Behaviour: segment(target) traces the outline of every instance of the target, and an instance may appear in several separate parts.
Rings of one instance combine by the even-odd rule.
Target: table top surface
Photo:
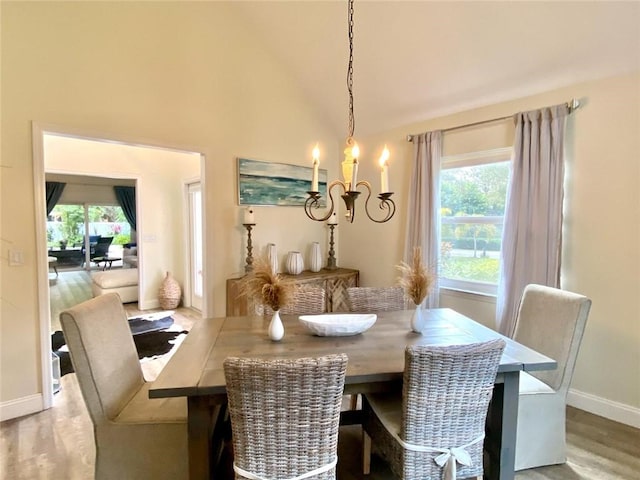
[[[225,395],[223,360],[230,356],[266,358],[296,358],[346,352],[348,359],[345,393],[362,391],[361,386],[384,382],[400,381],[404,370],[404,349],[410,345],[442,345],[465,344],[501,338],[507,343],[499,368],[501,373],[525,370],[543,370],[556,368],[555,361],[508,338],[450,309],[430,309],[424,311],[426,326],[422,334],[413,333],[409,328],[412,311],[380,312],[374,325],[368,330],[358,335],[342,337],[321,337],[311,334],[299,321],[297,315],[281,315],[285,329],[285,337],[279,342],[270,341],[267,333],[270,317],[255,316],[203,319],[197,322],[167,364],[150,389],[150,398],[180,396]]]

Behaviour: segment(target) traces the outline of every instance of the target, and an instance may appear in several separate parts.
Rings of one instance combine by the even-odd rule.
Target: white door
[[[201,311],[203,307],[203,263],[202,210],[202,203],[201,186],[199,182],[188,185],[189,231],[189,274],[191,289],[191,294],[190,303],[192,307]]]

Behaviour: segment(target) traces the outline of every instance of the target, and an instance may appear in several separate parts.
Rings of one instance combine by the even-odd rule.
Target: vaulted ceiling
[[[354,81],[356,134],[370,134],[451,113],[533,94],[589,80],[640,70],[640,3],[599,1],[495,2],[420,1],[416,2],[355,0]],[[347,5],[345,1],[236,2],[232,4],[278,62],[291,73],[306,95],[340,135],[346,135],[348,106],[346,75],[348,51],[347,26]]]

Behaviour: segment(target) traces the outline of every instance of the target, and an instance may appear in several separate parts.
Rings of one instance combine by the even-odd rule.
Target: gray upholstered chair
[[[591,300],[584,296],[574,293],[539,285],[531,284],[525,288],[518,311],[514,337],[516,341],[556,360],[559,367],[555,370],[535,372],[520,372],[520,382],[515,467],[518,470],[566,462],[566,400],[573,373],[578,352],[591,304]]]
[[[280,314],[294,314],[298,315],[313,314],[321,314],[326,312],[326,298],[325,291],[322,287],[303,285],[297,285],[294,289],[293,299],[280,310]],[[257,315],[273,315],[272,309],[266,305],[256,302],[255,305],[255,311]]]
[[[348,357],[344,353],[313,358],[265,360],[229,357],[224,364],[229,411],[231,420],[235,479],[255,478],[272,479],[301,478],[299,476],[313,472],[308,478],[319,480],[335,479],[340,411]]]
[[[403,289],[397,285],[393,287],[351,287],[347,289],[347,294],[351,312],[370,313],[370,312],[391,311],[404,310],[408,308],[408,303],[405,297]]]
[[[369,458],[372,447],[386,460],[397,477],[404,480],[413,479],[468,478],[483,475],[483,448],[486,417],[500,360],[505,346],[504,340],[494,340],[486,342],[466,345],[438,346],[409,346],[406,350],[402,393],[376,394],[363,394],[363,469],[365,474],[369,473]],[[447,468],[451,476],[442,476]]]
[[[187,406],[184,398],[161,399],[149,399],[148,392],[150,384],[145,381],[127,319],[126,313],[117,294],[110,293],[89,300],[61,313],[60,320],[83,397],[93,424],[96,449],[95,476],[96,480],[129,479],[134,480],[184,479],[188,477],[187,422]]]

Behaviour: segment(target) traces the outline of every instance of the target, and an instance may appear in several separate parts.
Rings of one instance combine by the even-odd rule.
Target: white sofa
[[[94,297],[108,293],[117,293],[123,303],[138,302],[138,268],[129,268],[127,269],[116,269],[92,273],[92,292]]]

